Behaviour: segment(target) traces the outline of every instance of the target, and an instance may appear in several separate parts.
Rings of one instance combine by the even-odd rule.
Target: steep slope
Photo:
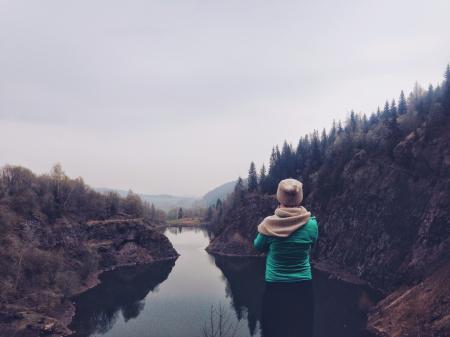
[[[344,187],[330,196],[323,195],[321,188],[315,188],[309,195],[305,203],[318,215],[320,226],[320,239],[314,253],[316,259],[329,261],[344,267],[359,276],[371,281],[375,286],[385,289],[391,289],[401,284],[412,282],[428,274],[449,257],[450,236],[450,116],[447,115],[440,125],[431,131],[425,125],[409,135],[394,148],[393,156],[386,154],[370,154],[363,150],[357,151],[351,159],[340,169],[330,170],[327,178]]]

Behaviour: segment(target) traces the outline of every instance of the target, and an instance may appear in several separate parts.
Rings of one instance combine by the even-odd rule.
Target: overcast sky
[[[241,0],[211,1],[201,0],[122,1],[0,0],[0,165],[11,164],[23,165],[38,173],[46,172],[58,161],[70,177],[82,176],[90,186],[132,189],[137,192],[200,195],[220,184],[246,175],[250,161],[255,161],[258,167],[268,160],[272,146],[287,140],[295,145],[301,135],[331,125],[332,119],[344,119],[351,110],[371,113],[387,99],[397,98],[401,89],[409,91],[417,80],[423,86],[439,83],[450,57],[450,1],[287,1]]]

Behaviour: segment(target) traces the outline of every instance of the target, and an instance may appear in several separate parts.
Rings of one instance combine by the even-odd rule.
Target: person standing
[[[262,317],[262,332],[264,337],[312,337],[314,321],[314,298],[310,260],[310,253],[311,247],[318,239],[318,225],[315,217],[301,205],[303,198],[302,183],[295,179],[286,179],[279,182],[277,193],[277,198],[279,206],[272,215],[265,218],[258,226],[258,234],[254,241],[254,247],[261,251],[266,252],[265,289],[263,300]]]

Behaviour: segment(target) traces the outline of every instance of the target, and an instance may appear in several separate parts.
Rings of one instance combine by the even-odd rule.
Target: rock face
[[[79,223],[66,218],[51,226],[42,224],[37,221],[27,222],[24,227],[16,229],[17,236],[15,240],[25,240],[22,233],[31,232],[33,240],[29,242],[30,246],[24,254],[24,259],[34,261],[35,266],[22,265],[24,277],[31,278],[28,287],[21,291],[21,297],[16,299],[12,298],[6,303],[0,303],[0,336],[59,336],[69,335],[70,331],[67,326],[70,322],[74,309],[70,297],[94,286],[99,282],[98,276],[101,272],[124,266],[176,259],[178,255],[169,240],[140,219],[129,219],[94,221]],[[48,273],[52,273],[51,283],[41,280],[47,280]]]
[[[108,269],[113,267],[136,264],[141,264],[156,261],[176,258],[178,255],[169,240],[162,234],[149,228],[140,220],[127,221],[127,220],[109,220],[105,221],[92,221],[87,223],[85,237],[87,244],[95,249],[101,258],[99,264],[102,269]]]
[[[320,229],[320,238],[313,256],[319,260],[326,260],[347,269],[382,289],[391,290],[403,284],[410,284],[434,271],[441,263],[449,258],[450,242],[450,117],[443,126],[430,135],[427,130],[421,129],[409,136],[395,147],[393,157],[385,155],[369,155],[362,150],[354,155],[341,172],[331,172],[332,178],[340,182],[344,188],[330,198],[323,198],[319,189],[314,189],[307,199],[307,204],[318,217]]]

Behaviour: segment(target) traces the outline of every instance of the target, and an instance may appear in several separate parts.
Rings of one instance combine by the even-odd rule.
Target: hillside
[[[387,294],[398,290],[396,299],[388,298],[380,303],[370,320],[373,333],[385,336],[416,336],[419,330],[421,336],[442,336],[450,334],[450,314],[448,304],[438,313],[434,310],[443,306],[432,305],[437,301],[450,302],[448,292],[429,293],[433,297],[423,303],[430,314],[418,320],[408,311],[411,302],[405,294],[410,291],[421,293],[416,284],[431,282],[438,268],[445,275],[450,265],[443,265],[450,257],[450,68],[447,68],[446,79],[441,86],[424,91],[417,87],[407,101],[402,93],[399,103],[386,103],[384,110],[370,116],[351,114],[345,125],[335,124],[329,133],[323,132],[320,137],[317,132],[300,139],[297,150],[285,143],[281,152],[275,147],[267,176],[258,176],[257,190],[250,191],[236,184],[234,195],[215,214],[216,237],[207,249],[211,252],[224,255],[253,255],[252,240],[256,233],[256,226],[261,219],[272,212],[277,203],[271,196],[275,191],[277,181],[290,176],[304,181],[306,206],[318,219],[321,234],[313,252],[314,261],[333,266],[334,270],[348,272],[367,281]],[[403,323],[401,332],[389,319],[389,308],[395,302],[396,312],[402,312]]]
[[[97,284],[99,274],[103,271],[126,265],[145,264],[150,262],[175,259],[178,255],[167,238],[152,229],[152,224],[147,217],[149,211],[136,195],[129,193],[125,199],[113,194],[101,194],[92,190],[79,179],[69,179],[57,165],[49,175],[37,176],[25,168],[6,166],[0,171],[0,228],[2,235],[0,239],[0,313],[0,336],[60,336],[70,333],[67,327],[71,320],[74,310],[71,297]]]

